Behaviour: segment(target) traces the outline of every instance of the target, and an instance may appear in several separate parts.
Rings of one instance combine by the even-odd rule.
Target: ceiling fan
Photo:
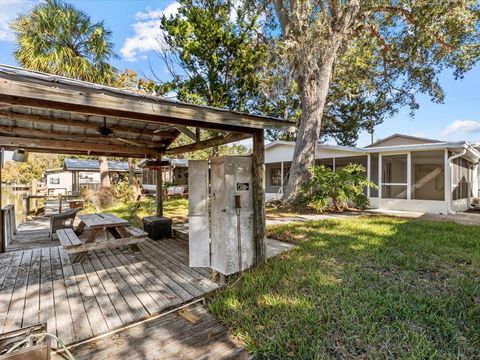
[[[103,125],[97,128],[97,132],[102,136],[108,138],[119,141],[121,142],[143,147],[144,145],[128,139],[126,139],[119,137],[115,137],[111,138],[110,135],[113,134],[113,129],[107,126],[106,120],[105,116],[103,120]]]

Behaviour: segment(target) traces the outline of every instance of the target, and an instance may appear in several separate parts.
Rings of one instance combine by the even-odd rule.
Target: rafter
[[[248,134],[238,133],[230,133],[224,136],[212,138],[191,144],[181,146],[173,148],[167,149],[165,153],[168,155],[172,155],[201,150],[214,146],[218,146],[250,138],[252,135]]]

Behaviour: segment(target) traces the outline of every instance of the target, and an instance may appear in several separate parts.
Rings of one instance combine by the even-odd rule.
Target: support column
[[[448,215],[451,206],[450,202],[451,196],[451,186],[452,182],[451,175],[451,168],[450,164],[448,160],[449,158],[448,149],[445,149],[444,152],[444,184],[444,199],[446,206],[446,211]]]
[[[411,194],[412,180],[411,161],[411,152],[408,152],[407,155],[407,200],[411,200]]]
[[[252,183],[253,201],[253,234],[255,246],[255,256],[254,261],[255,265],[260,265],[266,263],[266,244],[265,233],[266,229],[265,208],[265,166],[264,161],[265,157],[264,140],[264,130],[254,130],[253,135],[252,173],[253,177]]]
[[[381,204],[380,204],[382,196],[382,156],[379,152],[378,159],[378,200],[379,202],[378,207],[381,208]]]
[[[162,171],[163,169],[160,167],[161,168],[156,170],[156,216],[163,216],[163,193],[162,184],[163,180]]]
[[[283,196],[284,190],[284,163],[282,160],[281,165],[281,193]]]
[[[368,154],[367,157],[367,179],[370,183],[371,181],[371,154]],[[367,186],[367,197],[370,198],[370,188],[371,187]]]
[[[336,159],[334,156],[332,159],[332,171],[335,172],[336,172]]]

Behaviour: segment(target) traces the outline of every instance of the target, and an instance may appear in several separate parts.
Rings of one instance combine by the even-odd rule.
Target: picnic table
[[[65,229],[57,230],[58,238],[66,252],[74,255],[72,262],[81,261],[88,251],[92,250],[130,246],[133,250],[137,250],[136,245],[141,242],[145,241],[147,237],[147,233],[130,225],[128,221],[107,213],[99,214],[87,214],[79,215],[80,222],[75,229]]]

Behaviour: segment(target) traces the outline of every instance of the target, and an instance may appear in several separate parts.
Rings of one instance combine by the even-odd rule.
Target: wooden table
[[[117,217],[111,214],[106,213],[102,214],[84,214],[78,216],[81,221],[75,230],[69,229],[58,230],[57,233],[60,241],[64,249],[70,254],[77,254],[71,261],[79,261],[84,258],[85,254],[90,250],[127,246],[132,246],[134,250],[139,250],[135,245],[146,240],[147,233],[130,225],[126,220]]]

